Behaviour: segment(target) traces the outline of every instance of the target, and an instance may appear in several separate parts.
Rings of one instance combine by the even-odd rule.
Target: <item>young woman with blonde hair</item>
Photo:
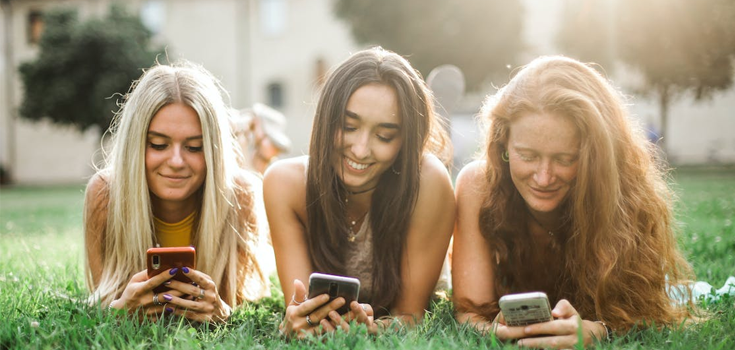
[[[489,123],[483,159],[470,164],[461,171],[456,184],[458,219],[454,240],[453,269],[454,300],[458,319],[482,330],[491,331],[501,339],[516,339],[521,346],[567,348],[577,342],[577,328],[581,326],[585,344],[643,324],[676,324],[689,314],[685,309],[674,304],[669,296],[668,284],[678,284],[690,277],[690,267],[677,248],[672,207],[673,194],[667,184],[664,171],[640,126],[630,118],[621,95],[593,68],[572,59],[561,57],[543,57],[533,61],[486,103],[482,114]],[[498,307],[498,299],[506,293],[542,291],[549,295],[555,320],[524,327],[507,327]]]
[[[378,325],[387,325],[391,319],[376,319],[389,315],[410,323],[421,319],[439,278],[455,219],[454,198],[448,171],[440,159],[448,153],[448,139],[437,115],[433,113],[431,96],[423,80],[403,57],[380,48],[375,48],[355,53],[335,69],[328,78],[321,92],[314,119],[309,156],[279,161],[271,166],[264,177],[264,195],[280,281],[286,301],[286,313],[280,328],[286,335],[300,337],[323,331],[346,330],[350,320],[365,324],[371,333],[378,332]],[[356,277],[361,281],[359,302],[352,302],[346,316],[335,311],[346,303],[343,297],[330,302],[327,293],[307,300],[305,283],[313,271]]]
[[[156,65],[148,70],[133,84],[111,126],[111,151],[105,154],[105,164],[90,180],[86,191],[85,210],[86,281],[94,299],[109,307],[154,316],[166,311],[192,320],[220,322],[228,318],[234,306],[267,293],[267,286],[256,257],[256,250],[261,241],[257,211],[258,179],[242,170],[242,159],[230,128],[229,111],[224,99],[228,96],[214,77],[202,67],[186,62],[172,65]],[[146,249],[156,246],[194,246],[197,254],[197,270],[185,267],[180,270],[195,283],[191,284],[170,280],[176,271],[166,271],[149,279],[146,273]],[[167,283],[171,291],[157,295],[152,289]]]

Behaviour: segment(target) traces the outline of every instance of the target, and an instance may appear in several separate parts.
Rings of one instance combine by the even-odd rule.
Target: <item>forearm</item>
[[[459,323],[469,324],[471,326],[482,333],[490,333],[493,329],[493,321],[489,320],[485,317],[479,314],[472,312],[456,312],[456,318]]]

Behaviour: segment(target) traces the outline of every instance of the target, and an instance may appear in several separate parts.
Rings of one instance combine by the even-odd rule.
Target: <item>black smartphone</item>
[[[330,302],[339,297],[343,297],[347,303],[341,307],[336,311],[340,314],[346,314],[350,309],[349,305],[354,300],[358,300],[360,284],[358,279],[351,277],[334,275],[319,273],[311,273],[309,280],[309,291],[308,298],[310,299],[323,294],[328,294],[330,298]]]
[[[523,326],[536,323],[552,321],[551,310],[547,295],[542,292],[531,292],[529,293],[509,294],[500,298],[499,305],[505,319],[506,325],[511,326]]]
[[[178,268],[179,270],[172,279],[187,283],[193,282],[180,270],[180,268],[184,267],[196,269],[196,252],[194,247],[166,247],[164,248],[151,248],[147,250],[147,274],[149,279],[171,268]],[[160,293],[168,291],[170,288],[160,285],[154,289],[154,293]]]

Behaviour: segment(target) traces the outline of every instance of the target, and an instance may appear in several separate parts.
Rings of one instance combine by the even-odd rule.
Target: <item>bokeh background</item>
[[[0,37],[0,173],[3,184],[83,184],[93,173],[93,163],[99,160],[100,139],[129,84],[157,60],[163,62],[184,58],[201,64],[219,78],[229,92],[232,106],[240,110],[262,102],[285,114],[292,147],[287,156],[306,154],[317,94],[327,71],[358,50],[378,44],[406,56],[425,77],[436,67],[448,63],[460,67],[467,83],[459,100],[446,103],[441,110],[449,120],[455,148],[455,172],[475,154],[482,139],[475,118],[484,98],[508,81],[516,69],[539,55],[561,54],[598,64],[598,68],[628,95],[633,116],[645,126],[652,141],[658,143],[673,166],[732,166],[735,162],[735,90],[733,86],[735,51],[735,0],[453,0],[129,0],[0,0],[2,11]]]

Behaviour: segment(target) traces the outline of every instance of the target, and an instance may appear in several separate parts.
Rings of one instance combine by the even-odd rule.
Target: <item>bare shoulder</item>
[[[429,154],[425,154],[422,160],[420,182],[419,192],[417,206],[417,211],[426,213],[425,210],[431,211],[436,210],[454,205],[454,198],[450,176],[448,171],[442,162],[436,156]]]
[[[458,175],[455,186],[458,199],[462,196],[469,195],[475,195],[483,192],[484,184],[486,180],[485,175],[485,166],[486,162],[482,160],[478,160],[470,163],[463,167]]]
[[[451,180],[447,169],[441,161],[434,154],[425,154],[422,159],[421,168],[421,188],[426,184],[430,186],[443,183],[447,181],[451,184]]]
[[[294,184],[305,184],[306,176],[306,169],[308,162],[308,157],[306,156],[297,157],[279,160],[272,164],[267,170],[264,175],[263,182],[266,187],[275,184],[282,186],[288,186]]]
[[[306,188],[306,171],[308,160],[308,156],[303,156],[279,160],[271,165],[266,172],[263,179],[263,192],[267,207],[269,201],[277,199],[280,203],[287,202],[293,206],[304,201]]]
[[[109,177],[105,174],[101,172],[97,172],[88,182],[85,192],[85,206],[88,212],[93,211],[106,210],[109,199],[110,186],[109,185]]]

